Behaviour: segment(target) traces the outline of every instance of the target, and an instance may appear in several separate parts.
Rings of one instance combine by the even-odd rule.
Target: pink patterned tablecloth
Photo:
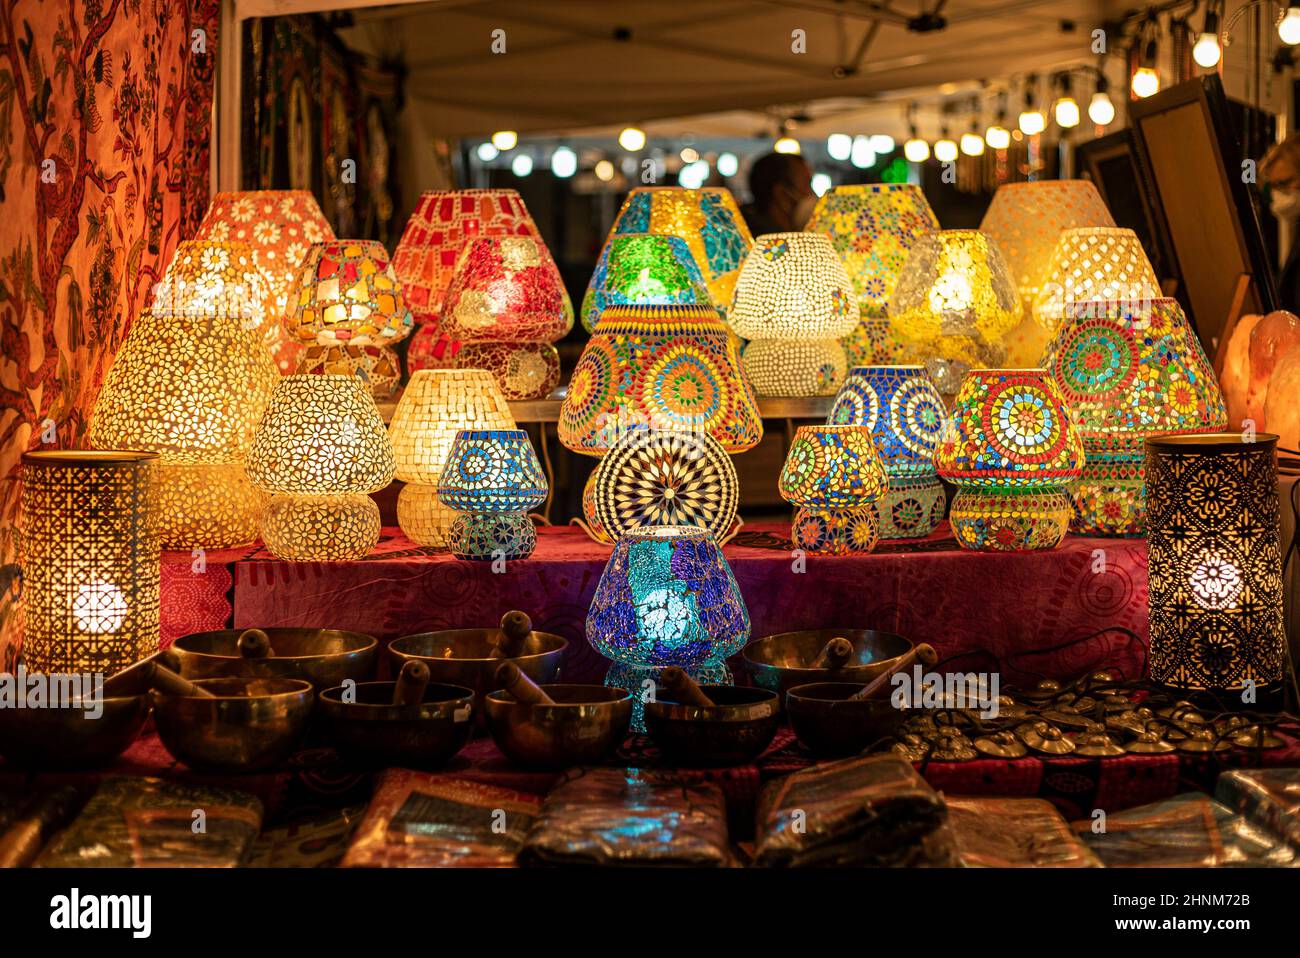
[[[927,539],[885,542],[867,556],[808,557],[802,567],[792,555],[787,524],[749,525],[725,550],[750,611],[753,637],[802,628],[873,628],[892,631],[934,645],[943,660],[967,670],[1000,670],[1004,684],[1022,684],[1044,677],[1064,679],[1104,666],[1131,678],[1145,673],[1147,651],[1147,549],[1143,539],[1100,539],[1069,536],[1057,550],[1004,555],[968,552],[956,546],[945,524]],[[201,572],[189,553],[165,553],[162,594],[164,643],[190,631],[228,627],[275,626],[328,627],[366,632],[387,641],[414,632],[494,625],[505,611],[517,607],[531,614],[536,628],[562,635],[572,642],[564,673],[569,681],[600,681],[608,663],[586,643],[584,625],[588,607],[610,551],[572,526],[539,529],[537,552],[528,560],[508,563],[504,572],[494,574],[490,563],[458,561],[445,551],[414,545],[397,528],[386,528],[377,548],[363,560],[340,563],[289,563],[276,560],[260,547],[207,553]]]

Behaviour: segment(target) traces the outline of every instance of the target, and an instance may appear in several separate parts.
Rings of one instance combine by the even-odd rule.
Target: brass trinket
[[[1092,757],[1106,757],[1124,755],[1125,751],[1107,734],[1103,731],[1095,730],[1089,730],[1079,736],[1076,743],[1075,754]]]
[[[973,747],[979,752],[985,755],[1002,758],[1018,758],[1027,755],[1028,749],[1011,731],[1001,731],[989,736],[976,737],[973,741]]]
[[[1038,721],[1020,726],[1016,731],[1020,738],[1030,749],[1047,754],[1066,754],[1075,751],[1075,743],[1065,737],[1060,728],[1052,725],[1045,721]]]
[[[1197,753],[1228,750],[1232,747],[1232,742],[1226,739],[1216,738],[1215,734],[1211,728],[1202,728],[1190,731],[1188,735],[1177,743],[1178,750],[1186,752]]]
[[[1129,753],[1138,754],[1160,754],[1175,751],[1176,747],[1160,737],[1159,733],[1153,730],[1145,730],[1140,732],[1135,740],[1127,745],[1124,750]]]

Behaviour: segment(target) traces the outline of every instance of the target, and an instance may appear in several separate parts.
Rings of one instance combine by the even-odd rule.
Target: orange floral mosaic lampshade
[[[194,239],[202,241],[246,243],[252,250],[254,260],[269,284],[273,314],[268,323],[281,327],[267,333],[275,339],[272,351],[282,373],[292,372],[297,362],[298,344],[289,339],[283,323],[287,318],[292,297],[297,293],[294,283],[299,266],[310,245],[335,238],[333,231],[312,194],[304,190],[260,190],[253,191],[220,192],[215,195]]]
[[[1087,180],[1069,179],[1010,183],[999,186],[979,228],[996,242],[1020,294],[1024,311],[1022,322],[1006,338],[1009,365],[1036,366],[1040,361],[1050,333],[1032,318],[1032,304],[1048,278],[1048,270],[1057,241],[1064,230],[1087,227],[1115,227],[1114,220],[1093,183]]]
[[[691,433],[708,433],[732,454],[755,447],[762,438],[762,423],[752,387],[744,376],[734,338],[713,307],[694,305],[609,306],[603,313],[575,369],[561,409],[558,427],[559,440],[572,451],[600,457],[627,430],[641,427]]]
[[[181,242],[154,293],[153,312],[161,314],[218,314],[238,318],[246,328],[255,329],[268,339],[268,346],[273,346],[280,333],[268,281],[256,262],[252,247],[240,241],[225,242],[192,240]]]
[[[860,317],[859,326],[842,340],[849,367],[901,362],[905,354],[903,344],[890,329],[887,321],[888,303],[917,238],[939,229],[939,222],[919,187],[909,184],[840,185],[822,195],[805,230],[827,234],[845,265],[856,294]]]

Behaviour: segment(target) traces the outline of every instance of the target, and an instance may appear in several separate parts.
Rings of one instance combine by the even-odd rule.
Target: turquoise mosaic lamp
[[[548,486],[535,452],[525,430],[461,430],[454,439],[436,493],[442,504],[458,513],[447,535],[448,548],[457,558],[471,560],[521,559],[530,556],[536,546],[536,530],[527,512],[546,501]]]

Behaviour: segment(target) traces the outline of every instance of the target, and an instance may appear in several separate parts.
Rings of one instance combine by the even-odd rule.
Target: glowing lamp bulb
[[[628,127],[621,131],[618,138],[618,142],[621,147],[628,152],[637,152],[643,149],[646,144],[646,135],[644,131],[635,127]]]
[[[989,148],[996,150],[1005,150],[1010,146],[1011,138],[1010,132],[1004,127],[1000,125],[993,125],[986,130],[985,137],[985,141]]]
[[[1158,92],[1160,88],[1160,80],[1156,71],[1149,67],[1141,67],[1134,73],[1131,83],[1131,88],[1134,95],[1140,98],[1147,98]]]
[[[906,142],[904,146],[904,154],[907,160],[911,162],[918,163],[923,162],[929,158],[930,154],[930,149],[926,141],[917,137],[913,137]]]
[[[1096,125],[1105,126],[1112,122],[1115,117],[1115,106],[1106,92],[1096,92],[1090,102],[1088,112],[1090,120]]]
[[[1277,30],[1280,40],[1289,45],[1295,45],[1300,43],[1300,7],[1291,6],[1287,8],[1284,16],[1278,26]]]
[[[1033,109],[1027,109],[1018,116],[1018,127],[1025,136],[1032,136],[1042,133],[1046,126],[1046,118],[1041,111]]]
[[[1201,33],[1193,47],[1192,53],[1194,61],[1203,68],[1214,68],[1220,61],[1222,53],[1217,35],[1210,33]]]
[[[934,146],[934,156],[939,162],[948,163],[957,159],[959,151],[957,143],[951,139],[943,138],[936,142]]]
[[[73,598],[72,612],[76,627],[80,632],[99,635],[113,633],[121,629],[127,610],[125,598],[121,590],[115,585],[104,582],[91,582],[79,586]]]
[[[960,143],[961,152],[966,155],[975,157],[983,154],[985,150],[985,140],[977,134],[969,131],[961,136]]]
[[[518,138],[515,131],[499,131],[492,134],[491,141],[492,145],[499,151],[508,151],[512,149],[516,146]]]
[[[1057,125],[1066,129],[1078,126],[1080,122],[1080,110],[1077,101],[1072,97],[1067,96],[1060,99],[1055,103],[1054,115]]]

